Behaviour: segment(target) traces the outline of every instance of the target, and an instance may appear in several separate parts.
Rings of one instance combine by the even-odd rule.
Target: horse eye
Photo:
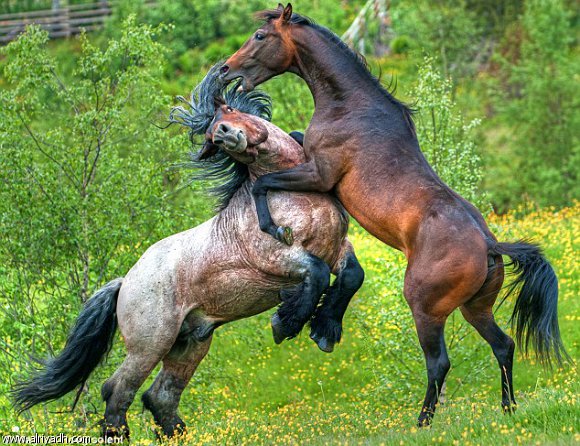
[[[227,112],[231,112],[230,113],[234,111],[234,109],[232,107],[228,106],[227,107]]]
[[[259,41],[263,40],[265,37],[266,36],[262,33],[259,33],[255,34],[255,39]]]

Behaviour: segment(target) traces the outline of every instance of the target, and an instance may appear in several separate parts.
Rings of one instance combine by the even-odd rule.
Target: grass
[[[452,364],[447,384],[446,401],[438,410],[434,425],[427,429],[416,429],[415,422],[424,392],[425,371],[411,316],[400,292],[405,262],[401,255],[380,243],[354,225],[350,235],[367,273],[365,285],[353,301],[345,319],[346,330],[343,341],[332,355],[320,353],[305,332],[298,338],[276,347],[271,338],[268,313],[224,327],[217,332],[210,352],[182,396],[181,413],[189,428],[186,436],[175,440],[173,444],[361,444],[366,445],[393,444],[502,444],[572,444],[580,441],[579,381],[574,367],[545,372],[531,359],[517,358],[514,373],[518,411],[512,416],[502,415],[500,408],[499,370],[487,344],[456,314],[449,319],[446,335]],[[556,212],[552,209],[517,211],[502,217],[490,216],[490,224],[501,241],[530,237],[540,242],[558,273],[560,282],[560,320],[563,338],[570,354],[577,361],[579,357],[578,333],[580,276],[577,259],[580,236],[580,208],[578,204]],[[107,365],[98,369],[75,412],[66,412],[74,396],[32,410],[19,418],[11,411],[6,394],[0,398],[0,431],[5,433],[15,430],[22,434],[67,432],[71,434],[98,435],[97,423],[105,410],[98,393],[101,385],[123,358],[122,346],[119,341]],[[137,398],[128,415],[134,445],[155,443],[152,419]],[[498,311],[497,318],[506,328],[511,309],[509,303]],[[13,373],[1,374],[10,380]],[[0,389],[7,389],[8,381]]]

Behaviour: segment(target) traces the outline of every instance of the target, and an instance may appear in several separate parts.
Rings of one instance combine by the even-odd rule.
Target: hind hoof
[[[310,338],[316,343],[320,350],[326,353],[332,353],[334,349],[334,342],[330,341],[328,338],[324,337],[319,337],[319,336],[315,334],[311,334]]]
[[[502,403],[502,407],[504,414],[508,414],[510,415],[515,413],[517,409],[517,405],[516,403],[506,404]]]
[[[128,442],[130,441],[130,433],[128,428],[124,426],[120,428],[105,425],[103,428],[103,432],[102,437],[105,444],[109,444],[113,443],[116,444]]]
[[[294,242],[293,233],[292,229],[289,227],[278,227],[276,231],[276,238],[281,242],[287,245],[288,246],[292,246]]]

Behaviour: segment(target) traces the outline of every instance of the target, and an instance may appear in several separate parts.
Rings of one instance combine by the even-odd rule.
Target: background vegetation
[[[217,0],[160,0],[154,9],[137,0],[120,0],[102,33],[51,42],[36,28],[2,50],[0,64],[0,431],[97,433],[96,424],[103,411],[99,386],[123,359],[123,342],[117,342],[108,363],[94,375],[74,412],[69,413],[72,396],[16,417],[9,404],[8,388],[29,367],[28,353],[34,350],[41,356],[59,351],[83,301],[108,279],[123,275],[152,241],[203,222],[213,210],[204,184],[188,185],[188,172],[178,168],[192,148],[181,129],[162,129],[175,94],[187,94],[211,64],[235,50],[255,27],[251,13],[273,4],[264,1],[228,2]],[[347,332],[340,347],[330,357],[318,352],[306,335],[279,347],[272,344],[267,314],[219,329],[211,351],[183,397],[182,412],[191,429],[186,440],[192,443],[369,443],[568,443],[579,440],[578,381],[574,368],[545,373],[530,360],[518,359],[515,374],[520,410],[514,417],[503,417],[499,410],[499,375],[488,347],[457,314],[450,319],[447,335],[453,367],[448,382],[447,399],[432,430],[418,432],[413,428],[424,387],[424,367],[412,320],[401,293],[405,259],[352,224],[351,235],[368,277],[346,318]],[[520,1],[398,0],[391,3],[392,35],[389,53],[369,58],[370,68],[386,82],[395,79],[399,97],[417,107],[416,121],[422,148],[435,168],[449,184],[482,209],[501,241],[531,236],[541,243],[558,272],[561,288],[560,311],[564,342],[577,360],[579,273],[576,264],[579,234],[580,188],[578,12],[568,0],[532,0]],[[264,85],[274,100],[274,122],[285,130],[305,129],[313,109],[311,96],[301,80],[287,74]],[[341,35],[362,5],[363,1],[299,0],[293,6]],[[137,444],[150,444],[153,438],[151,417],[134,403],[129,421]],[[511,309],[507,304],[497,312],[504,327]]]

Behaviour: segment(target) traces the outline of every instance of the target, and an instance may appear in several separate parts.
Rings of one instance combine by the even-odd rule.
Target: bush
[[[164,167],[181,156],[178,150],[187,138],[176,138],[152,125],[156,112],[166,113],[170,105],[169,98],[158,93],[165,51],[155,40],[159,30],[146,26],[136,26],[130,18],[122,27],[119,39],[113,40],[102,50],[90,44],[85,35],[80,38],[82,50],[70,79],[63,76],[53,57],[46,51],[47,33],[34,27],[3,49],[6,59],[4,73],[8,88],[1,91],[0,126],[0,217],[2,280],[0,284],[0,304],[3,310],[0,319],[2,338],[16,340],[18,344],[9,346],[18,358],[27,358],[19,348],[28,350],[33,342],[39,350],[54,351],[68,330],[82,302],[105,281],[124,274],[147,245],[165,235],[202,219],[192,213],[182,220],[180,208],[171,202],[171,178]]]
[[[404,54],[408,52],[412,45],[412,41],[409,37],[405,35],[395,37],[391,42],[390,47],[393,54]]]
[[[561,0],[532,0],[527,3],[521,23],[523,37],[520,48],[504,57],[497,55],[506,84],[498,84],[496,105],[501,114],[501,119],[509,125],[511,133],[508,143],[512,151],[512,175],[517,176],[517,181],[509,183],[511,189],[499,192],[505,199],[518,200],[532,200],[541,205],[568,205],[580,197],[580,140],[578,136],[580,125],[580,91],[577,80],[580,63],[572,48],[574,32],[571,23],[571,15]]]
[[[477,190],[482,177],[480,158],[476,150],[476,137],[474,132],[480,122],[476,119],[466,123],[452,99],[452,89],[451,82],[443,77],[434,66],[433,59],[425,58],[423,65],[419,68],[418,83],[414,89],[412,95],[416,99],[417,115],[417,132],[422,151],[439,176],[452,188],[468,200],[479,206],[486,206],[486,200]]]
[[[442,71],[445,77],[459,78],[474,73],[480,63],[478,54],[484,49],[485,42],[482,38],[482,30],[476,16],[465,4],[464,0],[446,0],[438,2],[433,2],[426,0],[399,0],[392,3],[391,12],[395,31],[400,35],[413,36],[417,43],[417,49],[431,55]]]

